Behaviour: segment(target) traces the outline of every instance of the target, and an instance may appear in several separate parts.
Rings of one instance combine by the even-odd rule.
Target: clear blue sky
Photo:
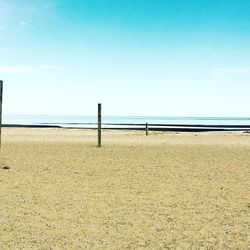
[[[87,115],[96,114],[97,103],[102,102],[105,115],[154,115],[177,116],[235,116],[250,117],[250,0],[73,0],[0,0],[0,79],[4,81],[4,114],[72,114]]]

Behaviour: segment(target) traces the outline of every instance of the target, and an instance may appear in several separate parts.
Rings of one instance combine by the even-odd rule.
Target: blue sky
[[[233,116],[250,117],[250,1],[246,0],[73,0],[0,0],[0,79],[4,81],[4,114],[44,114],[91,115],[96,114],[97,103],[102,101],[104,115],[154,115],[177,116]]]

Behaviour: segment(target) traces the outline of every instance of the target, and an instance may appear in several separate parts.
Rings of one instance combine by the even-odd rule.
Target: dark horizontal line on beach
[[[250,128],[248,129],[218,129],[220,128],[216,129],[217,128],[213,129],[199,128],[166,128],[162,127],[164,128],[150,128],[149,131],[161,131],[178,132],[250,132]],[[142,128],[110,128],[106,127],[101,129],[108,130],[138,130],[143,131],[146,129]],[[91,129],[90,127],[89,129]]]
[[[163,131],[184,132],[218,132],[222,131],[227,132],[234,132],[232,131],[239,132],[250,132],[250,126],[241,126],[241,127],[233,125],[230,128],[229,124],[228,126],[219,125],[221,126],[207,125],[202,125],[198,126],[194,125],[178,125],[180,126],[172,125],[166,125],[170,127],[163,127],[164,125],[159,126],[151,125],[156,127],[149,127],[150,132],[151,131]],[[7,127],[16,128],[52,128],[73,129],[96,129],[96,127],[67,127],[55,125],[40,125],[42,124],[36,125],[14,124],[3,124],[2,127],[4,127],[9,128]],[[108,130],[145,130],[145,128],[143,127],[104,127],[101,129]],[[133,126],[136,124],[120,124],[121,126],[128,125]],[[117,124],[111,124],[114,125],[119,125]],[[90,124],[93,125],[97,125],[95,124]]]
[[[3,124],[2,127],[4,127],[9,128],[7,127],[16,128],[63,128],[62,126],[52,125],[33,125],[17,124]]]
[[[149,128],[150,127],[154,126],[155,127],[190,127],[212,128],[245,128],[250,129],[250,125],[211,125],[193,124],[154,124],[148,123]],[[145,126],[145,123],[135,123],[137,124],[129,123],[102,123],[102,125],[117,126]],[[54,126],[53,124],[66,125],[96,125],[97,127],[97,123],[41,123],[38,125],[43,125],[43,124],[47,125],[51,124]]]

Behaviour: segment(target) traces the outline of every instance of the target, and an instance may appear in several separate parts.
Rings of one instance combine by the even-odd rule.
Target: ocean
[[[149,124],[149,128],[153,129],[166,130],[162,128],[187,128],[185,127],[194,128],[209,128],[216,129],[220,128],[234,130],[250,130],[250,117],[243,118],[239,117],[179,117],[157,116],[102,116],[102,128],[134,128],[141,129],[145,128],[145,124],[148,123]],[[3,115],[3,124],[16,125],[51,126],[57,126],[65,128],[96,128],[97,124],[97,116],[88,116],[44,115]]]

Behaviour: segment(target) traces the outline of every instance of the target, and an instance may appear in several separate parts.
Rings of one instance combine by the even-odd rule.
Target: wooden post
[[[101,105],[99,102],[98,107],[98,147],[101,147]]]
[[[146,136],[148,136],[148,123],[146,123]]]
[[[1,149],[2,140],[1,136],[2,138],[2,102],[3,88],[3,82],[4,81],[0,80],[0,147]]]

